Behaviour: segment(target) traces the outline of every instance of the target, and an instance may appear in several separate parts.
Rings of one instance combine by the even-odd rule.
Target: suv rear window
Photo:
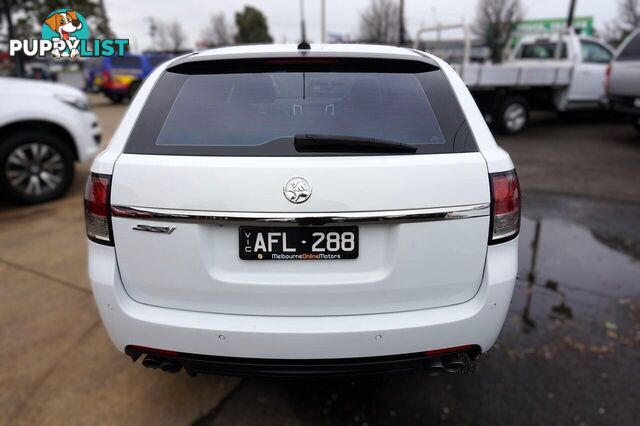
[[[202,155],[305,155],[295,151],[292,141],[298,135],[330,135],[339,138],[367,138],[414,145],[419,153],[456,152],[454,139],[464,119],[447,80],[438,69],[428,64],[417,62],[405,72],[400,60],[394,73],[389,66],[344,66],[344,60],[329,66],[324,62],[320,68],[309,61],[310,66],[302,67],[297,63],[286,69],[261,65],[256,72],[237,72],[237,67],[226,67],[219,73],[203,72],[202,65],[184,66],[165,73],[154,88],[129,139],[125,152],[153,154]],[[458,150],[475,149],[468,131],[461,134]]]
[[[638,32],[626,45],[623,49],[619,54],[617,60],[622,61],[640,61],[640,32]]]

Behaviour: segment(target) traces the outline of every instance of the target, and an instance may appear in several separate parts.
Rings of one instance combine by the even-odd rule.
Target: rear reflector
[[[495,244],[507,241],[517,237],[520,227],[520,192],[518,179],[515,170],[506,172],[490,174],[492,199],[491,210],[491,231],[490,244]]]
[[[425,355],[430,356],[438,356],[453,353],[464,352],[469,351],[475,348],[475,345],[464,345],[455,347],[447,348],[432,350],[425,351]]]
[[[144,346],[134,345],[130,345],[130,347],[144,353],[151,353],[169,356],[177,356],[178,352],[177,351],[161,349],[153,348]]]
[[[111,229],[110,207],[109,203],[111,176],[91,173],[86,184],[84,206],[85,204],[85,216],[87,237],[94,242],[107,245],[113,245],[113,241]]]

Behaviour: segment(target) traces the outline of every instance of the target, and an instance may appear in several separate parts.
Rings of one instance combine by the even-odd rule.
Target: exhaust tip
[[[426,371],[428,376],[431,377],[436,377],[441,375],[445,372],[445,368],[440,358],[435,358],[430,361],[427,367]]]
[[[443,358],[443,363],[445,368],[448,373],[460,373],[467,370],[470,366],[470,360],[466,354],[453,354],[447,356]]]
[[[175,361],[171,360],[165,360],[161,365],[160,367],[163,371],[174,374],[179,372],[182,368],[181,364]]]
[[[158,357],[153,355],[146,355],[142,362],[142,365],[147,368],[156,369],[160,368],[163,363],[161,358]]]

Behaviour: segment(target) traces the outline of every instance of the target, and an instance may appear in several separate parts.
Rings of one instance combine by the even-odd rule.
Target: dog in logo
[[[54,38],[51,40],[55,42],[61,40],[65,41],[70,40],[76,40],[77,38],[70,35],[82,28],[82,24],[78,18],[76,11],[72,10],[66,10],[66,11],[53,14],[45,20],[45,24],[49,26],[52,30],[61,36],[58,38]],[[61,57],[69,57],[74,58],[79,55],[79,49],[73,49],[69,52],[65,50],[53,49],[51,52],[52,56],[57,59]]]

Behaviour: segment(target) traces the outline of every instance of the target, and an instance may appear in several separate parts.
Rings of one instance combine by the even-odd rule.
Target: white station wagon
[[[477,357],[494,346],[512,298],[517,268],[517,239],[520,223],[520,193],[513,163],[495,141],[464,83],[446,62],[423,52],[395,47],[362,45],[267,46],[226,47],[187,55],[159,67],[141,87],[107,149],[95,160],[87,187],[85,203],[91,284],[102,319],[115,346],[147,367],[173,372],[257,375],[353,374],[422,369],[430,375],[471,370]]]

